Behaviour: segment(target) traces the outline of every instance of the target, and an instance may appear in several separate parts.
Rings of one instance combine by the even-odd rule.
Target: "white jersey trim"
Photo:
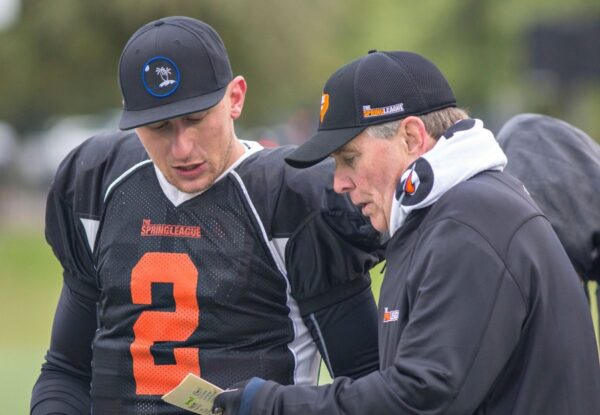
[[[80,218],[85,231],[89,247],[91,252],[94,251],[96,235],[98,230],[100,221],[98,220]]]
[[[262,235],[279,270],[286,282],[286,287],[287,305],[290,311],[288,315],[293,324],[294,332],[294,339],[288,345],[289,350],[291,351],[295,360],[294,377],[294,384],[306,384],[315,385],[317,381],[321,357],[314,341],[308,329],[302,320],[297,302],[291,295],[291,289],[287,275],[284,257],[280,252],[282,248],[284,253],[287,239],[283,242],[284,237],[277,240],[269,240],[263,224],[255,208],[244,184],[237,172],[231,170],[231,175],[237,180],[252,211],[260,228]]]
[[[135,170],[146,164],[151,163],[152,163],[152,160],[148,159],[141,162],[133,166],[120,175],[119,177],[110,184],[106,192],[104,197],[104,201],[105,201],[112,190],[116,185],[130,174]]]
[[[283,264],[284,268],[286,268],[285,259],[285,249],[289,238],[273,238],[271,242],[274,246]]]
[[[331,377],[335,377],[329,356],[328,354],[327,345],[322,334],[319,324],[315,317],[314,313],[310,313],[310,318],[313,323],[321,344],[324,356],[323,357],[325,363],[331,375]]]

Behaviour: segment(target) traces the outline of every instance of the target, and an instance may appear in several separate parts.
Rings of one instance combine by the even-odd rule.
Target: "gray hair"
[[[444,109],[417,116],[422,120],[429,135],[436,140],[451,126],[459,120],[469,118],[468,112],[462,108],[450,107]],[[396,120],[385,123],[366,127],[367,134],[375,138],[391,138],[397,133],[401,120]]]

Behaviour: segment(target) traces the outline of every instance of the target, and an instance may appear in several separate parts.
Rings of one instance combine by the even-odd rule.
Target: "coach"
[[[435,65],[417,54],[405,52],[373,52],[338,69],[324,86],[319,132],[285,160],[297,168],[308,167],[332,155],[335,160],[334,190],[348,194],[378,230],[390,233],[386,255],[387,267],[379,301],[379,332],[380,370],[357,380],[339,377],[330,385],[319,387],[282,386],[256,377],[236,390],[227,391],[217,397],[214,408],[227,414],[328,414],[398,415],[403,414],[561,414],[600,415],[600,371],[591,320],[576,273],[549,222],[518,181],[503,172],[507,159],[490,131],[457,107],[451,87]]]

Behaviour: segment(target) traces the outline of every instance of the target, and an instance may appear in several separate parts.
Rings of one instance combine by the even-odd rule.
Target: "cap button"
[[[368,54],[370,54],[378,52],[376,49],[372,49],[368,51]]]
[[[158,21],[154,23],[155,28],[157,26],[163,25],[164,23],[164,21]]]

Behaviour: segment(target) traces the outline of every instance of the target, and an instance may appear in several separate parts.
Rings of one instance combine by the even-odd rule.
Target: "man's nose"
[[[352,182],[348,176],[336,168],[334,175],[333,186],[335,193],[346,193],[352,190],[354,186]]]
[[[192,130],[184,126],[176,125],[173,130],[173,134],[171,146],[172,156],[177,160],[182,160],[187,159],[190,155],[194,146],[194,139],[192,134]]]

